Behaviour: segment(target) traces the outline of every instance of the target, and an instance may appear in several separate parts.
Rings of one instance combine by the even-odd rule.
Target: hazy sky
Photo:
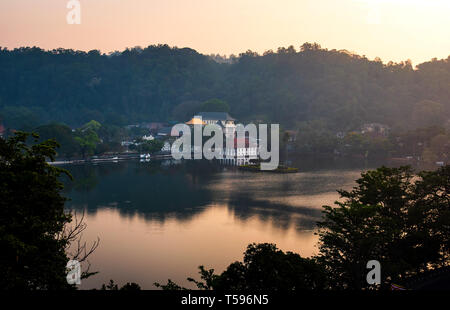
[[[410,59],[416,64],[434,58],[447,58],[450,54],[450,0],[225,0],[81,0],[81,25],[69,25],[66,21],[68,0],[0,0],[0,46],[11,48],[22,46],[37,46],[47,49],[62,47],[85,50],[96,49],[106,52],[137,46],[144,47],[151,44],[166,43],[172,46],[190,47],[202,53],[238,54],[249,49],[259,52],[283,46],[293,45],[297,48],[304,42],[316,42],[329,49],[347,49],[372,59],[377,56],[382,58],[384,62]]]

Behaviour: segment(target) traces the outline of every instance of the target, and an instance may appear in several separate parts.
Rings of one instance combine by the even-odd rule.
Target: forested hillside
[[[249,51],[227,62],[221,62],[188,48],[172,48],[166,45],[150,46],[144,49],[136,48],[108,55],[101,54],[97,51],[83,52],[63,49],[47,51],[37,48],[4,49],[0,51],[0,117],[7,128],[28,129],[53,121],[66,123],[71,126],[78,126],[93,119],[103,123],[122,125],[145,121],[177,120],[186,122],[185,116],[196,111],[200,103],[212,98],[217,98],[226,101],[230,107],[230,114],[241,120],[260,120],[280,123],[286,128],[293,128],[310,121],[319,121],[331,129],[346,131],[359,127],[362,123],[377,122],[396,127],[412,128],[433,125],[444,125],[450,118],[450,57],[445,60],[433,60],[413,68],[409,62],[384,64],[379,60],[371,61],[364,57],[341,51],[321,49],[319,45],[306,43],[299,47],[280,48],[275,52],[269,51],[261,55]]]

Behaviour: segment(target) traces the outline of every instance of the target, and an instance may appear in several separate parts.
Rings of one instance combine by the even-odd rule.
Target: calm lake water
[[[349,189],[354,185],[354,181],[368,166],[362,163],[302,162],[295,164],[302,172],[295,174],[278,174],[243,172],[231,167],[224,167],[201,161],[187,161],[180,163],[169,161],[158,161],[146,163],[129,161],[116,163],[89,164],[65,166],[74,176],[74,182],[66,182],[65,195],[72,200],[66,206],[79,212],[84,210],[87,227],[82,238],[89,243],[100,237],[100,245],[90,258],[91,271],[100,271],[97,275],[82,281],[82,289],[98,288],[111,279],[120,285],[130,282],[136,282],[146,289],[154,289],[153,282],[165,283],[169,278],[182,285],[193,287],[185,278],[189,276],[197,276],[197,267],[202,264],[221,273],[230,263],[241,259],[247,245],[253,242],[272,242],[285,251],[294,251],[306,257],[317,253],[316,222],[321,218],[321,206],[332,203],[339,198],[336,189]]]

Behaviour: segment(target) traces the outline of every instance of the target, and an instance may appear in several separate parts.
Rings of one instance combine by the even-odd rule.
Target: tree
[[[91,155],[95,152],[96,146],[100,143],[100,139],[98,136],[97,131],[101,128],[101,124],[93,120],[88,123],[82,126],[81,128],[77,130],[75,135],[75,139],[79,144],[81,153],[84,159],[87,155]]]
[[[179,104],[180,105],[175,106],[172,112],[172,117],[177,121],[182,121],[189,120],[196,112],[200,112],[202,105],[202,103],[198,101],[185,101]]]
[[[99,130],[102,126],[100,123],[94,120],[92,120],[82,126],[80,129],[82,132],[92,130],[90,131],[98,132]]]
[[[430,254],[435,261],[433,266],[445,266],[449,264],[450,258],[450,166],[449,164],[436,171],[424,171],[419,174],[420,179],[416,182],[413,195],[415,202],[410,210],[410,214],[413,223],[418,223],[417,231],[420,233],[420,237],[425,237],[423,250],[432,250]]]
[[[324,219],[319,223],[320,253],[319,261],[326,266],[330,279],[336,288],[347,288],[360,289],[368,287],[365,277],[367,272],[366,263],[370,260],[376,259],[382,264],[383,280],[382,286],[403,281],[411,276],[435,267],[449,265],[449,212],[448,208],[450,201],[450,165],[433,172],[423,172],[416,176],[409,167],[393,168],[384,167],[363,173],[356,186],[352,191],[339,191],[343,201],[336,202],[337,207],[324,206]]]
[[[211,98],[219,98],[228,103],[233,116],[241,120],[267,119],[267,123],[279,123],[290,129],[299,121],[324,120],[333,132],[354,130],[364,123],[377,122],[392,126],[397,125],[407,128],[431,121],[433,124],[450,118],[450,87],[450,58],[423,63],[413,70],[409,62],[383,64],[379,59],[371,61],[364,57],[346,51],[328,50],[315,43],[304,43],[297,52],[293,47],[280,48],[277,52],[260,55],[250,51],[220,63],[191,49],[156,45],[117,52],[107,55],[96,51],[86,52],[62,49],[47,51],[37,48],[1,49],[0,54],[0,79],[2,83],[0,90],[0,113],[4,116],[5,126],[16,129],[33,124],[33,128],[45,122],[56,121],[76,127],[92,119],[105,123],[121,125],[152,121],[166,121],[170,118],[180,121],[187,121],[198,110],[196,102],[203,102]],[[427,100],[442,104],[441,115],[425,107],[423,122],[420,106],[415,114],[418,118],[416,123],[411,121],[409,112],[415,110],[415,103]]]
[[[225,290],[225,289],[238,290],[256,290],[283,291],[313,289],[324,289],[327,285],[327,281],[324,271],[314,258],[303,258],[298,254],[290,252],[285,253],[277,248],[274,244],[262,243],[264,244],[250,244],[244,254],[243,262],[236,262],[232,264],[217,278],[214,289]]]
[[[34,128],[39,122],[39,116],[31,109],[27,107],[21,106],[4,106],[0,111],[1,116],[4,120],[6,128],[14,129],[19,130],[30,130]]]
[[[448,158],[450,154],[450,136],[447,134],[439,134],[432,138],[430,142],[430,148],[433,153],[440,159]]]
[[[86,227],[83,221],[83,217],[79,219],[63,209],[66,198],[61,195],[63,185],[58,178],[63,175],[71,176],[67,171],[48,164],[45,160],[53,160],[56,153],[55,149],[58,145],[53,139],[38,143],[39,135],[19,132],[7,140],[0,138],[0,269],[0,288],[25,290],[44,289],[50,290],[57,289],[71,289],[75,287],[68,284],[66,278],[66,265],[69,259],[75,259],[82,263],[98,247],[98,240],[89,249],[81,240],[81,233]],[[80,277],[85,278],[93,274],[87,267]],[[74,241],[78,245],[69,252],[69,247]],[[34,144],[28,145],[30,137],[34,140]]]
[[[0,139],[0,245],[1,249],[0,260],[0,288],[5,289],[45,289],[68,288],[65,276],[65,270],[68,259],[65,252],[66,242],[57,238],[57,234],[62,231],[65,224],[70,222],[70,216],[64,212],[64,203],[66,199],[59,194],[63,187],[58,177],[66,171],[49,165],[45,162],[46,158],[53,159],[57,145],[55,141],[48,141],[28,147],[26,142],[29,135],[20,132],[7,140]],[[35,141],[39,138],[34,135]]]
[[[323,289],[328,286],[324,271],[314,258],[303,258],[299,255],[291,252],[284,253],[273,244],[264,243],[260,244],[249,244],[244,254],[243,262],[235,262],[229,265],[225,271],[220,275],[214,274],[214,269],[205,269],[204,266],[199,266],[200,281],[190,278],[187,279],[196,285],[198,289],[211,290],[240,290],[263,291],[286,291],[312,289]],[[184,288],[169,280],[165,286],[155,282],[155,286],[167,290],[179,290]]]
[[[221,100],[217,99],[210,99],[202,104],[200,108],[202,112],[229,112],[230,108],[228,104],[225,102]]]
[[[298,132],[295,144],[298,152],[302,153],[311,154],[315,154],[332,153],[338,144],[338,140],[335,133],[330,130],[324,122],[320,121],[313,121],[309,122],[300,122],[298,125]]]
[[[435,153],[429,148],[425,148],[422,153],[422,160],[427,163],[435,163],[438,159],[438,155]]]
[[[119,289],[118,285],[111,279],[108,283],[109,284],[102,284],[101,290],[106,290],[119,291],[117,290],[126,291],[137,291],[141,290],[141,287],[137,284],[133,282],[128,282]]]
[[[442,104],[429,100],[424,100],[417,103],[414,107],[412,114],[412,122],[415,127],[426,127],[436,125],[442,125],[445,118],[444,113],[444,108]]]
[[[381,288],[390,288],[391,283],[407,283],[409,280],[450,264],[450,164],[435,171],[426,171],[415,174],[410,167],[390,168],[383,167],[363,173],[352,191],[340,190],[341,200],[335,203],[336,207],[324,206],[324,218],[319,224],[319,255],[311,258],[303,258],[292,252],[284,253],[273,244],[250,244],[244,254],[243,262],[235,262],[229,265],[225,271],[218,275],[212,270],[199,266],[200,280],[187,278],[200,289],[229,290],[273,290],[288,291],[304,289],[377,289],[368,284],[366,278],[368,272],[367,263],[371,260],[377,260],[381,263],[382,273]],[[155,282],[156,286],[166,290],[177,290],[186,289],[169,280],[165,286]]]
[[[320,44],[316,43],[317,42],[313,43],[305,42],[300,48],[300,49],[302,52],[309,51],[317,51],[321,49],[321,48]]]
[[[55,139],[61,146],[56,150],[59,156],[71,157],[75,155],[79,150],[79,144],[74,138],[71,128],[66,125],[62,124],[54,123],[49,124],[41,126],[35,129],[35,132],[39,134],[40,137],[43,141],[51,139]]]
[[[144,153],[153,153],[161,151],[162,148],[164,144],[164,142],[160,140],[156,139],[149,141],[144,141],[138,146],[139,152]]]

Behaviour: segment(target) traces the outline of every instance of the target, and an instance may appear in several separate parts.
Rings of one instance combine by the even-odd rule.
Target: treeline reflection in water
[[[336,189],[351,187],[361,170],[353,168],[349,170],[345,165],[329,170],[310,166],[302,168],[301,173],[291,174],[252,173],[239,171],[232,167],[221,166],[207,161],[189,161],[177,162],[170,160],[142,163],[134,161],[115,163],[106,163],[95,165],[89,164],[66,166],[75,180],[65,182],[65,193],[70,198],[67,207],[76,210],[85,210],[89,215],[103,208],[115,208],[125,217],[138,215],[148,220],[154,220],[163,222],[167,219],[175,219],[179,221],[188,221],[209,206],[224,205],[239,219],[243,221],[255,216],[264,221],[270,221],[280,228],[296,225],[297,229],[306,230],[314,229],[316,221],[320,219],[322,205],[332,203],[337,196]]]
[[[340,164],[335,162],[320,163],[303,161],[297,164],[301,172],[296,174],[278,174],[245,172],[204,161],[186,161],[182,162],[158,161],[144,163],[130,161],[114,163],[90,164],[65,166],[73,175],[74,181],[66,181],[65,194],[72,200],[67,203],[67,208],[86,213],[85,219],[87,227],[84,237],[87,242],[100,238],[100,245],[91,258],[92,269],[101,273],[84,281],[81,288],[97,288],[112,279],[121,284],[132,281],[139,283],[145,289],[154,289],[153,282],[164,282],[169,278],[189,288],[186,277],[195,275],[200,264],[213,268],[219,273],[234,261],[241,259],[246,246],[253,242],[275,242],[283,251],[293,251],[305,256],[314,255],[318,238],[314,234],[317,222],[321,216],[321,205],[332,204],[338,197],[337,188],[351,188],[365,165],[356,166],[351,163]]]

